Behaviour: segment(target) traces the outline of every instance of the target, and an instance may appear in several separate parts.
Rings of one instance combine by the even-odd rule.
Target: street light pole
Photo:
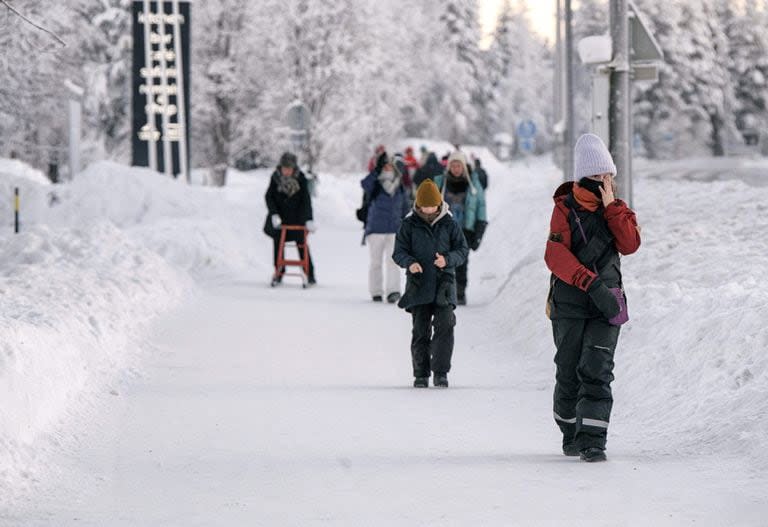
[[[573,76],[574,50],[572,20],[573,19],[572,0],[565,0],[565,58],[564,62],[566,93],[564,104],[565,108],[565,157],[564,180],[568,181],[573,177],[574,167],[574,151],[575,136],[574,85]]]
[[[629,45],[629,31],[628,0],[610,0],[610,16],[613,57],[610,92],[610,150],[617,168],[616,182],[620,191],[628,203],[632,204],[633,194],[631,168],[631,132],[630,128],[631,118],[631,107],[630,102],[631,92]]]

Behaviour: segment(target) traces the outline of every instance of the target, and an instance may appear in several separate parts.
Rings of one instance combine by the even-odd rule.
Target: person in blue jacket
[[[449,206],[455,221],[461,226],[468,244],[471,249],[475,251],[479,248],[487,226],[487,216],[485,196],[484,191],[477,174],[469,170],[467,159],[463,152],[456,150],[449,156],[447,168],[445,175],[435,177],[435,182],[440,190],[444,200]],[[468,281],[468,256],[463,264],[456,268],[457,298],[459,305],[466,305],[466,289]]]
[[[373,171],[361,181],[368,205],[368,213],[365,225],[365,240],[369,248],[370,259],[369,272],[369,292],[374,302],[382,302],[385,297],[389,303],[395,303],[400,299],[401,271],[392,258],[395,241],[395,236],[399,229],[403,218],[409,212],[409,203],[403,183],[403,175],[385,151],[377,157]]]

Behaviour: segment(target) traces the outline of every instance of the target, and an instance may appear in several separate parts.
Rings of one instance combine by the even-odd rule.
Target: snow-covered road
[[[65,441],[57,478],[8,518],[9,525],[116,527],[152,526],[457,525],[761,525],[766,514],[764,481],[726,451],[722,458],[688,456],[677,459],[662,451],[657,459],[644,451],[641,423],[616,422],[609,445],[610,462],[595,467],[561,455],[550,406],[552,382],[547,365],[531,363],[530,355],[502,344],[503,336],[488,323],[488,306],[460,310],[452,385],[448,390],[415,390],[409,387],[408,317],[392,306],[371,304],[364,296],[364,277],[365,251],[350,251],[344,265],[318,270],[322,285],[308,292],[292,287],[270,290],[259,276],[210,288],[192,304],[158,322],[153,338],[156,348],[139,378],[124,379],[116,395],[105,395],[99,419],[83,430],[76,443]],[[322,246],[338,247],[349,233],[317,234],[317,260],[324,260]]]
[[[649,254],[627,259],[635,318],[618,346],[615,414],[609,434],[608,463],[592,465],[559,454],[560,437],[551,415],[553,376],[551,336],[542,312],[547,273],[541,258],[556,176],[536,164],[497,176],[490,199],[491,227],[483,248],[472,255],[469,306],[458,311],[457,343],[449,390],[416,390],[410,387],[409,316],[392,306],[370,303],[366,293],[367,251],[359,246],[360,233],[344,203],[348,181],[328,181],[319,203],[320,231],[311,239],[320,286],[306,291],[290,283],[270,290],[263,269],[210,279],[183,307],[158,320],[147,339],[150,350],[140,354],[140,367],[122,374],[89,408],[56,432],[48,469],[9,510],[0,510],[0,525],[29,527],[280,526],[331,525],[400,526],[449,525],[762,526],[768,513],[765,455],[751,458],[741,445],[750,444],[759,452],[761,426],[739,413],[731,431],[719,427],[740,402],[745,415],[764,407],[759,385],[764,363],[754,355],[760,296],[743,296],[756,306],[749,317],[741,317],[748,330],[743,344],[722,351],[725,362],[705,343],[687,350],[696,335],[695,316],[677,328],[660,299],[670,298],[670,284],[681,283],[693,311],[705,305],[721,315],[733,305],[723,292],[722,306],[707,300],[707,282],[692,288],[688,255],[709,235],[704,229],[692,239],[680,235],[677,264],[669,270],[662,231],[685,227],[686,214],[663,202],[667,215],[658,215],[653,207],[661,193],[649,184],[642,185]],[[720,402],[718,413],[684,396],[683,387],[699,391],[704,380],[710,397]],[[261,183],[248,182],[242,203],[262,194]],[[741,199],[737,193],[723,193],[724,209]],[[654,333],[680,335],[656,345]],[[709,337],[715,344],[730,336],[718,330]],[[754,246],[750,262],[760,265],[760,247]],[[730,385],[736,373],[748,391]],[[688,411],[698,405],[706,424]],[[665,388],[662,394],[647,391],[655,382]],[[728,283],[718,275],[711,287]],[[732,285],[727,294],[744,294]],[[747,365],[753,377],[741,375]],[[702,200],[708,189],[697,188]]]
[[[516,350],[469,344],[483,325],[483,308],[461,311],[452,388],[445,390],[409,389],[408,321],[396,308],[362,302],[356,291],[331,283],[312,291],[270,290],[258,281],[220,286],[157,326],[157,350],[141,379],[127,380],[100,419],[61,460],[61,480],[26,504],[9,524],[29,526],[127,526],[482,525],[761,525],[765,512],[765,492],[738,461],[725,457],[652,458],[639,452],[638,423],[617,423],[609,446],[610,462],[596,467],[558,454],[559,437],[550,417],[551,378],[531,373],[542,371],[516,358]]]

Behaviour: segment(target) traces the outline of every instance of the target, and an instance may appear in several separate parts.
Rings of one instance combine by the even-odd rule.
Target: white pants
[[[394,250],[395,234],[369,234],[366,238],[366,242],[369,248],[370,257],[369,276],[369,291],[372,296],[385,296],[391,293],[399,293],[401,282],[401,271],[392,258],[392,254]],[[383,269],[386,268],[386,285],[383,289]]]

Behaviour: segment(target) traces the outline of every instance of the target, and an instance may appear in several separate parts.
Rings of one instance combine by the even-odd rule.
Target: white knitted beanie
[[[578,182],[581,178],[596,175],[609,173],[615,176],[617,170],[611,155],[607,148],[599,136],[592,134],[584,134],[578,140],[575,146],[574,161],[574,180]]]

